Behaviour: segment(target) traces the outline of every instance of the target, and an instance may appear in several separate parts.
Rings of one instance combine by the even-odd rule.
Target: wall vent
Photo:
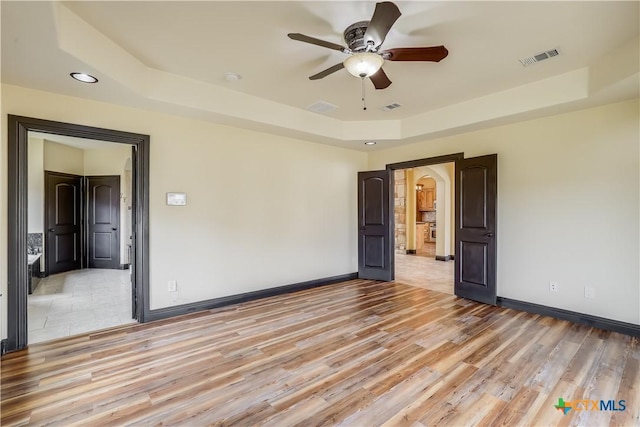
[[[388,105],[387,105],[383,107],[382,106],[382,110],[386,111],[390,111],[397,108],[401,107],[401,104],[397,103],[393,103]]]
[[[306,107],[307,110],[318,113],[325,113],[331,111],[332,111],[338,108],[337,106],[324,101],[318,101]]]
[[[525,58],[519,60],[522,65],[526,67],[541,61],[549,59],[555,57],[559,55],[558,49],[553,49],[548,51],[544,52]]]

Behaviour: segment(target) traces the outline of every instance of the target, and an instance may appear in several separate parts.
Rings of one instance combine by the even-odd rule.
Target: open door
[[[495,305],[497,296],[496,291],[496,209],[497,187],[497,154],[459,160],[456,164],[456,223],[455,282],[454,291],[457,296],[489,304]]]
[[[45,171],[45,219],[47,232],[45,236],[45,254],[46,274],[50,275],[82,268],[82,233],[83,229],[82,206],[83,202],[82,195],[82,176]]]
[[[391,170],[358,172],[358,277],[368,279],[390,281],[394,279],[393,256],[392,226],[390,206],[392,194],[390,194],[391,182]]]

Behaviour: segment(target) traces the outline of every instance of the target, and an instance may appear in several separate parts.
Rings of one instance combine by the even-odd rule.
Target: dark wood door
[[[45,171],[45,215],[46,221],[45,254],[46,270],[47,274],[54,274],[82,268],[82,177],[54,172]]]
[[[90,176],[86,178],[88,206],[87,211],[87,240],[88,268],[120,269],[120,176]]]
[[[496,215],[497,181],[497,154],[461,160],[456,163],[456,241],[455,264],[455,294],[460,297],[495,305],[496,300]]]
[[[391,213],[390,209],[391,201],[390,187],[391,183],[391,171],[385,170],[381,171],[358,172],[358,222],[359,232],[358,255],[358,274],[359,278],[389,281],[394,279],[392,228]]]

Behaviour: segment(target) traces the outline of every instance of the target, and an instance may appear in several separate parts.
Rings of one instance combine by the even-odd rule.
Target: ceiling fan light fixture
[[[377,72],[382,67],[384,60],[381,55],[370,52],[363,52],[361,53],[355,53],[348,57],[343,63],[348,72],[353,76],[361,78],[369,77]]]

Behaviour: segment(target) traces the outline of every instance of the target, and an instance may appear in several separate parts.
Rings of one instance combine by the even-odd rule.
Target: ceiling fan
[[[355,77],[369,78],[372,82],[376,89],[385,89],[392,83],[382,68],[384,61],[422,61],[439,62],[448,55],[448,50],[443,46],[396,48],[381,50],[382,45],[387,34],[392,26],[401,15],[401,13],[395,4],[389,1],[377,3],[371,20],[357,22],[344,29],[344,39],[348,48],[337,44],[298,33],[289,33],[288,37],[292,39],[339,51],[349,55],[345,61],[309,77],[310,80],[318,80],[344,68]]]

